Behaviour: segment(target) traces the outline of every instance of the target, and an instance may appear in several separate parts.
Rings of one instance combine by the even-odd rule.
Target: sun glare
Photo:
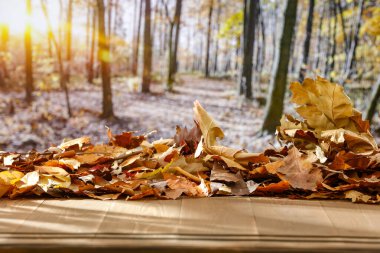
[[[32,14],[29,18],[26,12],[26,0],[0,0],[0,24],[4,24],[8,26],[11,34],[16,35],[20,35],[25,31],[26,23],[30,21],[33,32],[47,33],[47,25],[45,17],[41,10],[39,1],[32,1]],[[47,1],[47,5],[52,26],[53,30],[57,29],[59,25],[59,21],[57,17],[59,16],[58,9],[59,11],[58,1]]]

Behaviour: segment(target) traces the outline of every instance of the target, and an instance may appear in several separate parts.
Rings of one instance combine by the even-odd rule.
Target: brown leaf
[[[291,186],[295,188],[316,191],[317,187],[322,181],[322,172],[317,168],[313,167],[312,163],[300,153],[297,148],[294,147],[289,150],[288,156],[284,158],[284,166],[277,169],[278,174],[281,179],[288,181]]]
[[[111,145],[123,147],[128,149],[132,149],[137,147],[145,140],[145,136],[133,136],[133,132],[123,132],[122,134],[118,135],[112,135],[112,133],[110,129],[108,129],[108,135]]]
[[[84,145],[92,143],[89,137],[85,136],[80,138],[79,138],[64,142],[58,146],[60,149],[65,150],[71,149],[73,148],[81,150]]]
[[[224,169],[219,163],[215,161],[212,168],[210,177],[210,181],[217,181],[228,182],[232,182],[236,183],[236,182],[240,181],[241,177],[237,176],[237,174],[232,173]]]

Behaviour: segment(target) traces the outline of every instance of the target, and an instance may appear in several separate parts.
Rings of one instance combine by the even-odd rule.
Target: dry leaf
[[[305,158],[297,149],[298,148],[293,147],[289,152],[288,156],[284,158],[284,165],[277,170],[281,179],[288,181],[291,186],[295,188],[316,191],[317,187],[323,180],[322,176],[322,172],[317,168],[313,167],[312,163]]]

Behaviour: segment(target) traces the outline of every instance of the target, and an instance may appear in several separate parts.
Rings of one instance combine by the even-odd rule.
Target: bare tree
[[[208,18],[207,35],[206,50],[205,69],[205,77],[209,77],[209,65],[210,53],[211,35],[212,16],[213,10],[213,0],[209,0],[209,7]]]
[[[145,0],[145,10],[144,31],[144,49],[143,54],[144,52],[143,61],[143,75],[142,79],[141,92],[149,92],[150,90],[151,75],[152,67],[152,49],[151,28],[151,1],[149,0]]]
[[[31,34],[32,28],[30,21],[30,19],[28,19],[25,28],[25,66],[26,80],[25,85],[26,95],[25,99],[29,104],[32,100],[32,93],[34,88],[33,85],[33,72],[32,53],[33,55],[32,48],[32,38]],[[32,15],[32,7],[31,0],[26,0],[26,12],[29,17]]]
[[[216,39],[215,42],[214,62],[214,73],[217,73],[218,69],[218,62],[219,44],[219,39]],[[222,8],[220,0],[217,0],[216,6],[217,4],[216,25],[216,33],[218,34],[220,27],[220,17]]]
[[[361,25],[362,15],[364,7],[364,0],[359,0],[357,16],[355,21],[353,33],[353,38],[350,45],[349,50],[347,50],[347,53],[345,65],[344,69],[340,82],[343,83],[347,80],[346,79],[350,78],[353,72],[353,68],[356,56],[356,50],[358,43],[359,37],[359,33]]]
[[[264,121],[262,128],[262,131],[271,133],[275,132],[277,126],[282,115],[283,109],[283,104],[287,82],[287,77],[290,55],[290,49],[294,32],[294,29],[296,21],[298,0],[287,0],[287,3],[285,13],[283,29],[282,30],[280,43],[277,49],[273,72],[272,74],[265,112]]]
[[[91,27],[92,25],[91,39],[91,43],[89,55],[89,60],[87,68],[88,68],[87,71],[88,76],[87,77],[88,83],[92,84],[93,83],[94,75],[94,66],[95,56],[94,58],[95,50],[95,46],[97,27],[97,8],[93,8],[92,13],[92,20]]]
[[[307,22],[306,27],[306,36],[303,47],[303,55],[302,64],[299,76],[299,79],[302,81],[304,79],[306,70],[307,69],[309,54],[310,48],[310,44],[312,33],[313,22],[314,10],[315,0],[309,0],[309,5]]]
[[[70,68],[71,68],[71,48],[72,28],[72,18],[73,4],[73,0],[69,0],[68,5],[67,15],[66,28],[66,68],[65,72],[66,78],[65,76],[66,82],[70,82],[70,78],[71,72]]]
[[[252,99],[252,79],[253,55],[255,35],[255,14],[257,11],[257,0],[244,0],[244,11],[243,44],[243,61],[241,78],[240,80],[239,93],[244,95],[247,99]]]
[[[103,0],[97,0],[98,16],[98,59],[101,65],[101,73],[103,93],[102,112],[101,117],[106,118],[110,118],[114,117],[113,109],[112,96],[111,80],[109,58],[109,36],[107,36],[105,29],[105,6]]]
[[[140,2],[139,8],[138,21],[137,29],[135,35],[136,39],[134,42],[133,48],[132,65],[132,73],[133,75],[137,75],[138,66],[139,54],[140,35],[142,13],[143,3],[145,1],[140,0],[135,3]]]
[[[180,20],[182,5],[182,0],[176,0],[176,4],[175,9],[174,18],[171,18],[169,13],[168,6],[167,2],[163,2],[165,10],[166,17],[169,23],[170,29],[169,27],[168,50],[168,70],[166,86],[167,91],[171,92],[173,90],[173,86],[175,79],[176,68],[177,58],[177,51],[179,35],[180,27]]]

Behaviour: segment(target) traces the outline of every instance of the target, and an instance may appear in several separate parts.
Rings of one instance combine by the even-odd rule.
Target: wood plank
[[[355,204],[341,201],[312,201],[266,198],[222,197],[218,198],[191,199],[187,198],[172,201],[154,200],[128,201],[121,200],[113,201],[101,201],[89,199],[71,199],[65,200],[53,199],[39,200],[35,199],[15,200],[0,200],[0,253],[4,249],[14,252],[28,252],[29,248],[41,253],[48,249],[59,253],[63,248],[70,252],[82,252],[89,249],[95,252],[106,252],[111,248],[115,250],[132,250],[137,252],[174,251],[180,249],[185,253],[193,250],[226,252],[239,250],[244,251],[298,251],[318,249],[317,252],[326,251],[358,252],[362,250],[375,252],[380,250],[380,207],[376,205]]]

